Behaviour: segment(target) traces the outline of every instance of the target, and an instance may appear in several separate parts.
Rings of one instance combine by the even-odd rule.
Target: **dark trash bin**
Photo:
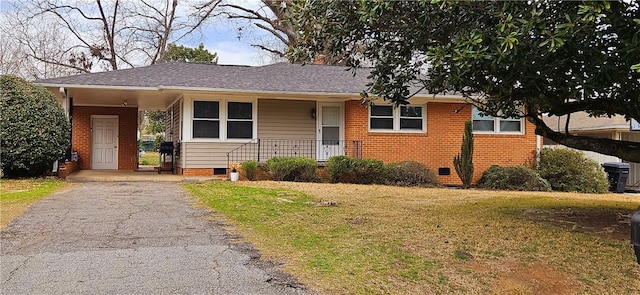
[[[640,211],[636,211],[633,215],[631,219],[631,240],[637,260],[638,264],[640,264]]]
[[[617,193],[624,193],[625,189],[626,182],[629,174],[630,165],[627,163],[613,162],[603,163],[602,166],[608,175],[609,185],[610,183],[609,191]]]

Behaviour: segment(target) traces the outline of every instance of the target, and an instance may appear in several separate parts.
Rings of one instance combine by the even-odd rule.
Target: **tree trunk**
[[[617,157],[627,161],[640,163],[640,143],[638,142],[623,141],[603,138],[597,138],[582,136],[575,136],[554,131],[546,125],[542,119],[533,117],[529,117],[529,121],[536,125],[535,134],[545,137],[565,146],[581,150],[586,150]]]

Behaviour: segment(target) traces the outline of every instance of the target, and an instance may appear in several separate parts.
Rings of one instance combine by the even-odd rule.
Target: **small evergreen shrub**
[[[465,189],[470,187],[473,179],[474,166],[473,165],[473,149],[474,143],[472,121],[466,121],[463,135],[461,148],[461,152],[454,157],[453,162],[454,167],[456,172],[460,179]]]
[[[404,186],[433,186],[437,185],[437,179],[436,174],[423,164],[415,161],[402,161],[404,162],[394,163],[387,165],[387,172],[386,183],[391,185]]]
[[[43,87],[36,85],[16,76],[2,75],[0,79],[0,121],[1,157],[0,165],[6,177],[42,176],[51,170],[53,162],[63,158],[70,143],[70,131],[71,127],[68,119],[61,108],[57,103],[54,94]]]
[[[561,148],[557,149],[551,149],[545,148],[542,152],[538,171],[541,176],[549,182],[553,190],[571,192],[596,193],[604,193],[608,192],[609,186],[607,176],[600,164],[593,160],[586,158],[583,153],[575,150]]]
[[[290,157],[276,157],[268,160],[266,164],[269,172],[273,180],[282,181],[309,182],[313,182],[317,181],[316,171],[317,173],[317,165],[316,161],[310,158]]]
[[[522,166],[504,167],[493,165],[484,172],[478,183],[480,187],[503,190],[532,191],[550,191],[551,187],[549,183],[538,174],[535,170]]]
[[[380,184],[385,182],[386,174],[386,167],[382,161],[373,159],[353,159],[353,169],[355,176],[355,183],[364,184]]]
[[[248,160],[241,163],[241,168],[242,166],[243,173],[246,178],[251,181],[255,180],[257,171],[258,169],[258,162],[255,160]]]
[[[327,160],[325,168],[329,177],[331,182],[334,183],[338,182],[346,176],[354,171],[354,159],[347,156],[332,156]]]

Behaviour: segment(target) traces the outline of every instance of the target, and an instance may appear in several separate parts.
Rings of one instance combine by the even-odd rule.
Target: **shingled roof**
[[[366,89],[368,69],[359,69],[355,77],[347,67],[309,64],[305,65],[285,63],[279,63],[257,67],[246,66],[220,65],[174,62],[168,62],[143,67],[105,72],[94,73],[40,80],[35,82],[47,86],[100,87],[131,87],[169,89],[195,89],[261,91],[289,92],[324,93],[359,93]]]

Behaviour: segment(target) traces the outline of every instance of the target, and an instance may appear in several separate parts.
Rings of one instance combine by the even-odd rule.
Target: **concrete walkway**
[[[0,290],[1,294],[60,294],[64,293],[85,294],[304,294],[308,292],[298,286],[295,279],[274,269],[272,265],[258,259],[259,254],[247,244],[233,243],[229,235],[211,218],[211,211],[193,208],[191,199],[176,182],[142,182],[87,182],[75,184],[65,191],[59,192],[37,203],[0,233],[1,256],[0,261],[1,283]]]
[[[71,182],[188,182],[195,181],[218,180],[226,180],[226,175],[218,176],[188,176],[173,174],[169,172],[164,172],[161,174],[152,171],[146,172],[133,171],[115,170],[79,170],[66,177],[66,181]]]

